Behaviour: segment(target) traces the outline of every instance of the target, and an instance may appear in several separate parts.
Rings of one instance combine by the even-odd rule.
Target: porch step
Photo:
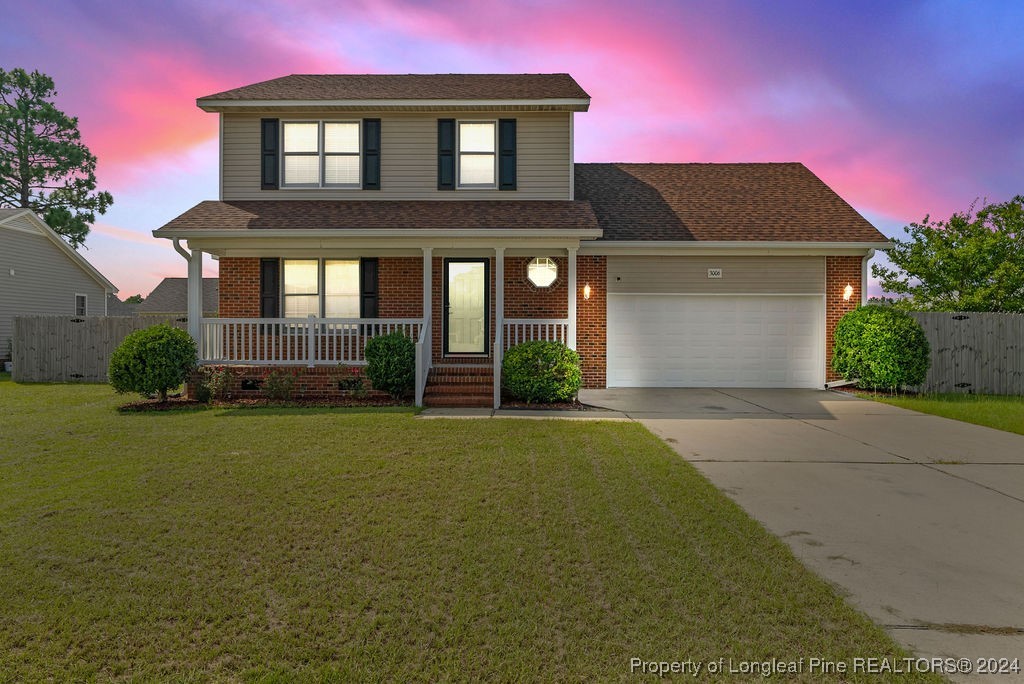
[[[472,365],[440,364],[433,367],[429,373],[424,393],[424,405],[431,407],[489,407],[493,405],[493,365]]]
[[[432,395],[430,396],[424,395],[424,406],[431,408],[447,407],[464,408],[491,408],[493,405],[493,397],[489,395],[485,396],[477,395],[470,396],[464,395]]]

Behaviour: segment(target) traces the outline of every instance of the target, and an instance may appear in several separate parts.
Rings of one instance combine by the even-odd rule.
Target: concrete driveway
[[[1024,668],[1024,436],[913,412],[833,392],[808,390],[613,389],[581,391],[582,402],[620,411],[648,427],[789,546],[808,567],[840,587],[852,603],[888,629],[897,640],[920,655],[1020,658]],[[1003,682],[1024,680],[1024,675],[994,678]]]

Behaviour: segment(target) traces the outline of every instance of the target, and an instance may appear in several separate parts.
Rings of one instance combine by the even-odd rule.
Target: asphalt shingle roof
[[[187,278],[169,277],[163,279],[143,302],[136,306],[135,311],[140,314],[155,314],[178,313],[186,312],[188,308],[187,301]],[[203,278],[203,312],[208,313],[216,313],[219,308],[219,278]]]
[[[253,200],[228,202],[204,201],[171,221],[159,230],[167,230],[358,229],[451,229],[484,230],[519,229],[596,229],[597,223],[588,203],[571,201],[375,201],[357,200],[313,201],[301,200]]]
[[[884,242],[888,239],[801,163],[666,164],[590,163],[575,166],[575,199],[589,201],[607,241],[770,241],[851,242]]]
[[[200,105],[205,100],[361,100],[419,99],[432,100],[444,99],[497,100],[536,99],[581,99],[590,97],[568,73],[551,74],[363,74],[353,75],[331,74],[295,74],[236,88],[199,98]]]

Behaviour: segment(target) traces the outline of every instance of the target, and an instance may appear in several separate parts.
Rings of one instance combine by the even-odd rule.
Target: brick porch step
[[[429,374],[424,394],[424,405],[430,407],[490,407],[493,403],[493,367],[489,365],[450,365],[440,364],[432,368]]]

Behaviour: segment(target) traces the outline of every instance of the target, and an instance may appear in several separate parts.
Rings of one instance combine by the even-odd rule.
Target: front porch
[[[267,260],[304,260],[321,264],[320,289],[325,290],[322,274],[328,262],[355,256],[350,252],[321,255],[239,256],[221,255],[221,318],[203,318],[191,307],[204,253],[196,248],[189,253],[190,294],[189,331],[197,341],[200,364],[263,367],[364,367],[366,341],[395,331],[412,339],[416,349],[415,405],[473,406],[501,406],[501,366],[504,352],[513,345],[530,340],[556,340],[576,349],[578,305],[588,299],[591,289],[578,282],[576,247],[554,248],[542,245],[535,249],[520,247],[466,250],[422,248],[418,259],[385,250],[362,250],[358,259],[372,259],[379,278],[374,284],[378,315],[341,318],[310,314],[304,317],[252,315],[266,311],[259,299],[267,293],[261,267]],[[537,287],[526,279],[526,265],[539,256],[554,262],[558,275],[545,287]],[[275,284],[284,298],[283,282]]]

